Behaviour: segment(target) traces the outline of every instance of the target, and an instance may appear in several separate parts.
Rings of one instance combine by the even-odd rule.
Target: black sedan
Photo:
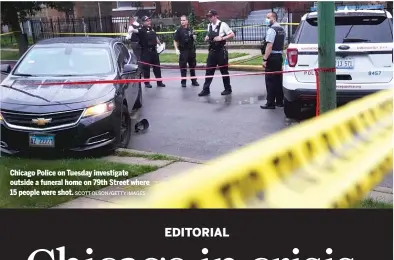
[[[139,79],[141,75],[138,69],[136,57],[121,41],[112,38],[98,37],[63,37],[43,40],[30,48],[18,61],[13,68],[6,64],[1,64],[1,72],[9,74],[0,85],[0,117],[1,131],[0,148],[2,153],[13,154],[23,151],[36,151],[40,150],[51,151],[59,150],[66,151],[85,151],[100,148],[113,150],[119,147],[127,147],[131,134],[131,113],[142,106],[142,96],[141,83],[113,84],[45,85],[48,83],[61,82],[127,79]]]

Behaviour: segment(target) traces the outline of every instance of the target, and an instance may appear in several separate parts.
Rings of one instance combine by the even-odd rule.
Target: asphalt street
[[[233,91],[232,96],[221,96],[220,93],[223,89],[222,78],[214,78],[211,87],[211,95],[207,97],[198,97],[197,94],[202,90],[203,80],[199,78],[200,87],[193,87],[189,80],[187,88],[182,88],[179,80],[163,82],[168,86],[164,88],[157,88],[154,81],[152,89],[143,89],[143,107],[138,118],[146,118],[150,123],[150,129],[145,133],[136,135],[132,137],[129,147],[134,149],[164,153],[200,159],[212,159],[245,145],[280,131],[286,127],[286,122],[282,108],[274,110],[262,110],[259,105],[264,104],[266,93],[263,75],[256,76],[238,77],[230,78]],[[163,70],[163,77],[175,77],[180,76],[179,70],[174,69]],[[204,75],[204,71],[198,69],[197,76]],[[231,74],[240,73],[246,73],[232,71]],[[218,70],[215,75],[221,75]]]
[[[156,88],[156,82],[152,82],[153,88],[149,89],[143,88],[143,107],[135,117],[139,120],[145,118],[149,121],[150,127],[145,133],[134,133],[129,144],[129,148],[144,151],[156,152],[205,160],[209,160],[276,133],[297,122],[286,119],[283,112],[283,108],[278,108],[274,110],[262,110],[259,106],[265,103],[266,92],[263,75],[256,75],[255,76],[231,77],[231,83],[234,93],[230,96],[221,96],[220,93],[223,89],[222,78],[214,78],[211,87],[211,95],[207,97],[198,97],[197,94],[202,90],[203,80],[199,79],[200,87],[193,87],[189,80],[187,88],[182,88],[178,79],[165,82],[166,88]],[[176,69],[162,70],[162,77],[178,77],[181,73]],[[392,187],[393,181],[392,175],[389,175],[380,186]],[[305,114],[306,118],[313,117],[314,111],[310,111]],[[197,76],[204,76],[204,70],[197,70]],[[249,73],[237,71],[231,71],[230,74]],[[216,71],[215,75],[220,75],[220,71]]]

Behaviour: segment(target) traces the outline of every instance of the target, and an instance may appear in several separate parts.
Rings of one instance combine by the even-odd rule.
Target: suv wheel
[[[284,112],[286,117],[292,119],[299,119],[301,116],[302,103],[299,101],[291,102],[286,99],[284,101]]]

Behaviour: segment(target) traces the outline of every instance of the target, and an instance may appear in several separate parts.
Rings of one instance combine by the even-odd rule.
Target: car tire
[[[119,148],[127,148],[128,145],[130,141],[131,135],[131,130],[132,132],[131,125],[131,119],[130,114],[126,105],[124,105],[122,106],[121,117],[120,125],[119,140]]]
[[[300,119],[301,115],[302,103],[299,101],[291,102],[286,99],[284,101],[284,113],[287,118],[294,119]]]
[[[139,85],[138,95],[137,98],[133,107],[133,110],[136,110],[141,108],[142,106],[142,91],[141,82]]]

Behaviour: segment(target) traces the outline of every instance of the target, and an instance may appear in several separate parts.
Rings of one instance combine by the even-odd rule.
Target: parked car
[[[338,104],[343,104],[381,90],[393,88],[393,16],[388,12],[384,10],[357,9],[345,8],[335,12],[335,36],[336,68],[336,84]],[[302,107],[316,104],[316,77],[313,69],[318,67],[318,21],[317,12],[312,12],[304,15],[287,50],[287,58],[285,64],[285,70],[312,70],[303,72],[285,73],[283,77],[283,87],[285,99],[284,112],[287,117],[299,119]]]
[[[141,83],[113,84],[101,84],[57,85],[40,85],[40,83],[105,80],[128,79],[140,78],[136,56],[118,39],[99,37],[59,37],[41,41],[29,48],[12,69],[8,64],[1,64],[1,72],[9,74],[2,82],[0,88],[0,117],[1,131],[0,148],[2,153],[13,154],[23,151],[38,150],[52,150],[85,151],[100,148],[113,150],[119,147],[127,147],[129,142],[132,130],[130,117],[133,110],[139,109],[142,105],[142,94]]]

